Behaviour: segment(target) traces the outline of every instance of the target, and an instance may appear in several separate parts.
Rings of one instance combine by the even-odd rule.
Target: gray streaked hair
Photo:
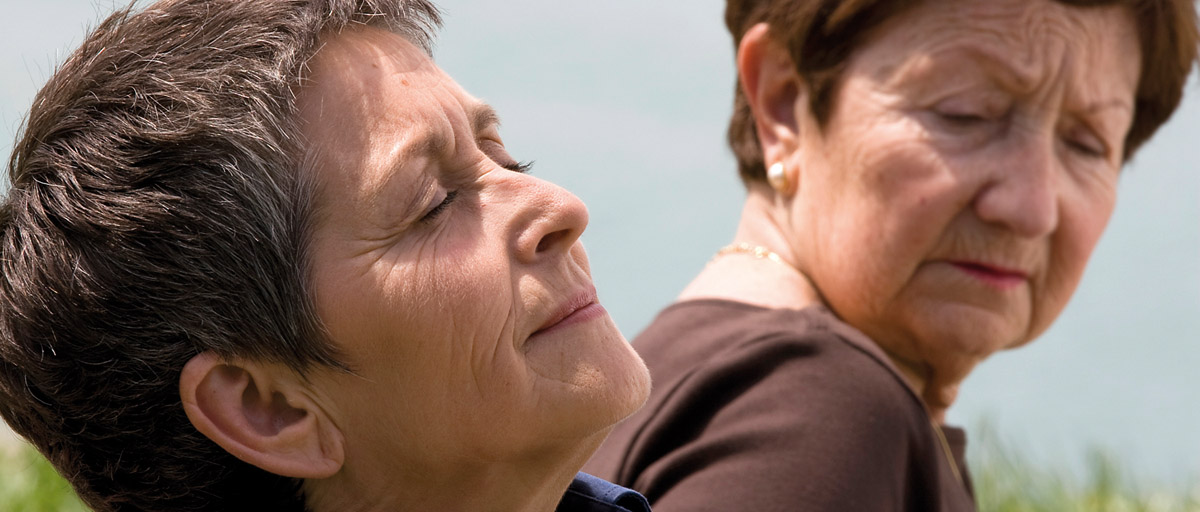
[[[194,355],[210,350],[224,357],[280,362],[302,373],[317,366],[343,368],[314,311],[306,247],[311,215],[312,181],[301,169],[306,157],[294,97],[322,35],[356,23],[385,27],[428,50],[441,15],[428,0],[163,0],[137,12],[131,4],[103,21],[58,69],[36,97],[8,165],[10,189],[0,207],[0,415],[45,455],[95,510],[303,510],[299,481],[270,474],[237,460],[194,429],[181,408],[178,386],[181,369]]]

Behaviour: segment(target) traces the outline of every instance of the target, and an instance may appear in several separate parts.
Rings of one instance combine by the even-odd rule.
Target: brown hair
[[[293,93],[302,83],[306,61],[317,51],[319,34],[355,23],[384,26],[428,49],[431,32],[440,22],[437,10],[426,0],[165,0],[135,14],[129,6],[103,21],[59,68],[36,97],[8,166],[10,188],[0,210],[0,413],[16,432],[36,445],[95,510],[302,510],[298,480],[272,475],[235,459],[194,429],[181,408],[178,386],[182,366],[198,353],[281,362],[302,373],[316,365],[340,368],[336,351],[324,337],[309,292],[306,250],[312,187],[299,170],[305,159]]]
[[[810,107],[818,123],[825,125],[833,108],[839,79],[846,64],[872,30],[898,14],[919,4],[919,0],[727,0],[725,19],[736,48],[747,31],[756,24],[766,22],[770,27],[770,36],[788,48],[797,71],[808,87]],[[1180,103],[1187,78],[1196,62],[1200,38],[1198,34],[1196,5],[1190,0],[1055,0],[1077,6],[1128,5],[1134,14],[1140,35],[1143,59],[1141,77],[1136,95],[1135,116],[1125,141],[1125,161],[1168,120]],[[734,108],[727,138],[739,165],[739,173],[744,182],[765,182],[765,168],[753,116],[739,83],[736,87]]]

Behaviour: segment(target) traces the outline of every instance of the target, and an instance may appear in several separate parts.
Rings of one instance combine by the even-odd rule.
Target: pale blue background
[[[743,195],[723,136],[733,87],[732,48],[723,27],[721,0],[564,2],[560,0],[444,0],[447,22],[435,52],[440,63],[470,91],[494,104],[503,116],[505,140],[516,158],[537,160],[534,173],[570,188],[591,206],[591,224],[585,236],[602,300],[631,339],[700,269],[715,250],[730,240]],[[1193,80],[1185,105],[1124,174],[1117,212],[1071,305],[1050,332],[1030,346],[986,361],[966,382],[950,419],[973,426],[986,416],[1007,439],[1021,444],[1035,459],[1080,466],[1087,447],[1106,446],[1144,480],[1180,484],[1200,473],[1200,137],[1200,88]],[[114,4],[88,0],[3,0],[0,36],[0,154],[7,158],[13,136],[35,91],[60,59],[81,41],[84,31]]]

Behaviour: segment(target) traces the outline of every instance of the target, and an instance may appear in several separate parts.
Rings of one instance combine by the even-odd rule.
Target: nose
[[[515,244],[517,259],[525,263],[533,263],[566,253],[580,237],[587,225],[589,218],[587,208],[579,198],[566,190],[549,182],[525,175],[518,175],[513,177],[523,183],[515,189],[513,200],[519,207],[516,220],[517,234]]]
[[[1004,227],[1021,236],[1033,238],[1049,234],[1057,228],[1059,211],[1060,180],[1062,176],[1061,164],[1056,157],[1052,141],[1029,141],[1016,147],[1007,148],[1005,157],[990,163],[989,178],[974,198],[973,205],[977,215],[986,222]]]

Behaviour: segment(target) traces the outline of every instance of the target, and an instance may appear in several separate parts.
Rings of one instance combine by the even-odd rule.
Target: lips
[[[536,336],[560,329],[601,315],[607,311],[598,303],[595,288],[590,286],[575,295],[569,300],[561,304],[549,318],[537,330],[532,333],[531,337]]]
[[[1029,274],[1019,269],[975,261],[951,261],[950,263],[960,270],[988,284],[1002,288],[1009,288],[1025,282],[1029,278]]]

